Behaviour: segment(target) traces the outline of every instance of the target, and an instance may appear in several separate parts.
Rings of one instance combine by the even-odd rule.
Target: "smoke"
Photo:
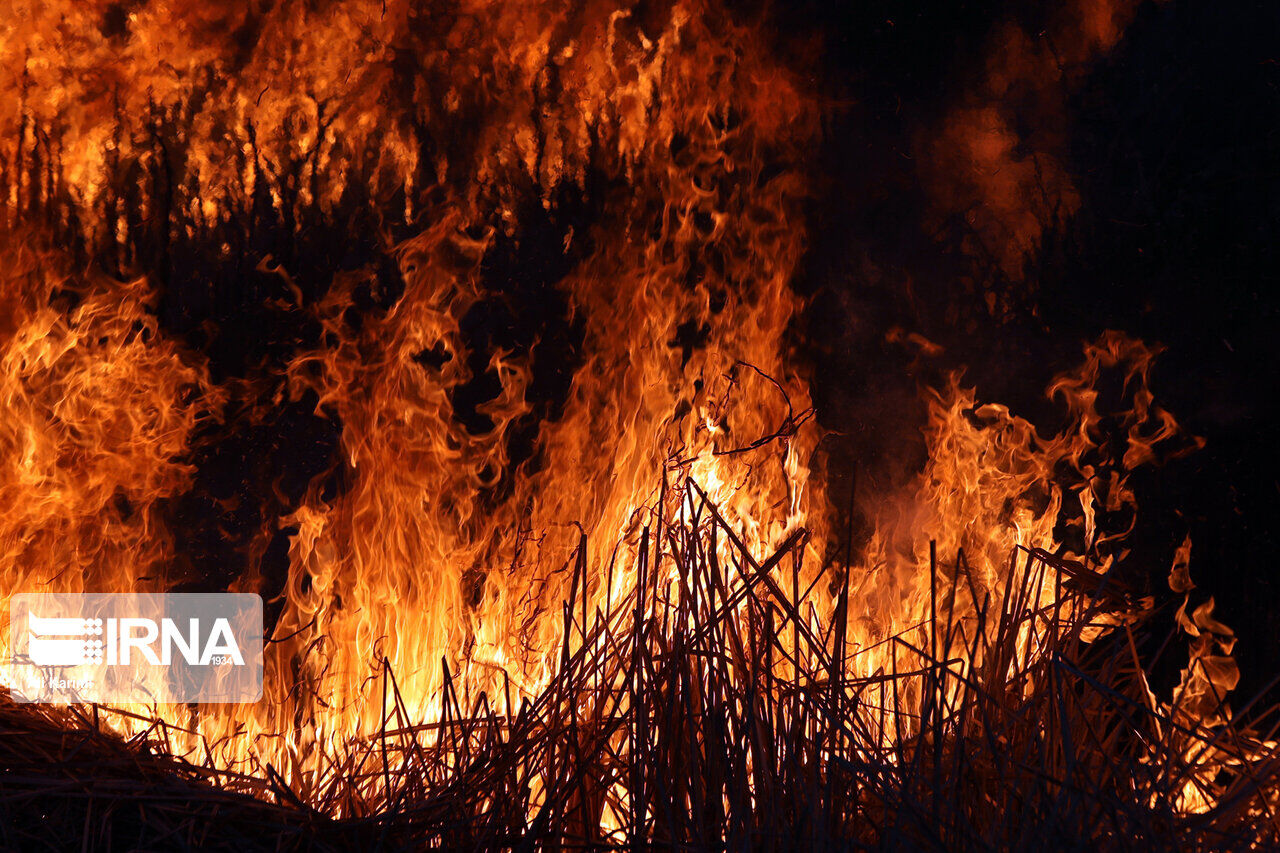
[[[1082,201],[1067,158],[1070,139],[1069,98],[1088,73],[1089,67],[1117,44],[1140,3],[1135,0],[1083,0],[1058,7],[1039,27],[1010,20],[996,27],[988,40],[984,62],[938,122],[918,132],[914,144],[920,177],[928,196],[927,223],[938,233],[958,236],[964,250],[1016,282],[1022,280],[1046,230],[1063,225],[1079,208]]]

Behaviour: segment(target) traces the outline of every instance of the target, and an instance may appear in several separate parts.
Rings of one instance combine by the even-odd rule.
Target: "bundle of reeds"
[[[1101,576],[1040,551],[1013,556],[1003,603],[962,617],[938,594],[928,623],[885,639],[892,666],[857,675],[859,654],[841,626],[849,585],[839,587],[836,619],[824,628],[808,615],[798,578],[804,531],[796,531],[766,560],[758,562],[696,486],[689,485],[692,515],[640,537],[637,582],[629,594],[589,613],[578,581],[564,608],[564,638],[554,678],[540,695],[513,708],[510,697],[463,696],[447,675],[438,720],[410,720],[388,667],[380,733],[348,747],[323,786],[300,795],[271,768],[258,779],[171,756],[161,724],[127,741],[112,733],[97,708],[0,704],[0,843],[15,849],[534,849],[603,849],[653,845],[686,849],[874,848],[879,849],[1254,849],[1280,842],[1273,806],[1280,781],[1280,758],[1271,735],[1255,731],[1275,714],[1244,707],[1236,724],[1199,725],[1151,696],[1138,653],[1137,626],[1108,620],[1126,594]],[[1045,606],[1030,591],[1052,576],[1059,594]],[[586,578],[586,542],[581,543],[574,571]]]

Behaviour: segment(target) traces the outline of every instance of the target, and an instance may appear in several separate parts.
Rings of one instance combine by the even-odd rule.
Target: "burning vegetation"
[[[14,2],[0,26],[0,570],[5,596],[20,592],[257,591],[268,604],[265,697],[254,705],[55,707],[0,704],[0,839],[17,846],[50,832],[102,844],[338,849],[360,843],[397,847],[835,846],[1020,847],[1048,837],[1072,844],[1222,848],[1274,844],[1277,757],[1266,714],[1232,715],[1234,635],[1193,592],[1189,538],[1167,576],[1188,661],[1172,691],[1152,684],[1139,651],[1157,602],[1120,575],[1139,503],[1129,475],[1198,447],[1149,390],[1155,346],[1107,332],[1047,388],[1062,423],[1040,428],[953,377],[926,393],[925,462],[897,487],[833,494],[819,448],[827,425],[811,401],[812,376],[794,340],[803,300],[794,288],[815,223],[807,210],[826,102],[773,43],[761,17],[705,3],[127,2]],[[1040,238],[1040,227],[1079,204],[1050,128],[1024,158],[1002,117],[965,102],[921,148],[939,216],[981,200],[978,240],[1009,276]],[[979,89],[1028,91],[1048,115],[1061,107],[1038,80],[1049,60],[1015,32],[1002,37]],[[1133,5],[1075,4],[1056,25],[1078,67],[1116,41]],[[958,178],[954,158],[994,163],[981,182]]]

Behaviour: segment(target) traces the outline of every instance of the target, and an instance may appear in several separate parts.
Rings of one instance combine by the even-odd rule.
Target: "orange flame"
[[[605,608],[635,584],[641,531],[688,516],[686,484],[702,489],[759,560],[803,527],[812,622],[827,626],[843,611],[864,674],[898,667],[882,640],[934,625],[940,605],[971,621],[984,606],[1005,607],[1017,549],[1050,551],[1104,576],[1122,556],[1125,533],[1100,517],[1133,517],[1127,471],[1166,452],[1178,429],[1146,388],[1153,351],[1114,333],[1086,349],[1084,365],[1049,388],[1068,408],[1068,426],[1045,437],[1030,423],[953,381],[929,396],[927,465],[904,493],[875,497],[873,535],[848,567],[828,565],[828,497],[808,465],[821,435],[787,333],[802,303],[791,288],[805,247],[806,152],[818,139],[820,108],[796,73],[773,60],[766,35],[723,11],[682,0],[650,9],[473,2],[430,11],[404,2],[229,4],[18,2],[0,29],[0,130],[7,141],[5,223],[46,212],[51,231],[114,253],[125,267],[136,232],[178,221],[191,237],[242,214],[260,197],[287,223],[340,214],[355,186],[413,227],[414,237],[382,240],[404,283],[403,295],[354,324],[347,315],[368,272],[338,273],[317,298],[289,281],[278,309],[315,320],[322,332],[277,374],[249,380],[263,413],[282,399],[315,399],[317,413],[340,424],[345,488],[331,495],[316,482],[290,517],[289,573],[268,650],[265,700],[249,708],[155,709],[175,729],[174,748],[211,753],[218,767],[254,771],[272,765],[305,797],[334,773],[334,755],[377,732],[388,669],[411,718],[432,717],[446,674],[467,694],[535,696],[553,673],[572,573],[563,570],[580,535],[588,537],[587,606]],[[230,398],[202,361],[159,328],[153,283],[75,274],[39,237],[9,229],[0,261],[0,496],[0,577],[5,591],[162,589],[177,582],[166,502],[191,487],[190,453]],[[561,413],[539,425],[535,464],[512,465],[508,437],[532,410],[528,392],[539,351],[483,353],[500,390],[478,410],[493,426],[476,433],[457,420],[452,392],[473,378],[463,317],[487,292],[483,261],[499,240],[520,240],[523,204],[549,208],[564,188],[595,195],[602,214],[586,233],[564,232],[568,272],[554,284],[582,329],[582,351]],[[1112,413],[1128,441],[1118,459],[1104,440],[1095,384],[1107,370],[1122,371],[1129,404]],[[1025,193],[1025,164],[999,180],[1016,184],[976,190],[1003,217]],[[1008,155],[1004,132],[983,133],[956,149],[994,164]],[[1220,627],[1203,607],[1182,624],[1229,655]],[[1046,612],[1057,601],[1056,578],[1041,577],[1026,608]],[[1231,680],[1207,645],[1195,654],[1217,687]],[[814,583],[825,568],[850,580],[844,612],[832,585]],[[260,566],[250,560],[234,587],[263,590]],[[950,133],[992,117],[975,106],[952,121]],[[1018,654],[1035,657],[1044,638],[1028,628]],[[416,357],[427,350],[447,355],[437,367]],[[1200,697],[1202,676],[1189,675],[1185,691]]]

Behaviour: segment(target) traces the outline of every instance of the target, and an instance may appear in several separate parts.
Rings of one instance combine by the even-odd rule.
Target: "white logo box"
[[[12,697],[18,702],[67,703],[238,703],[258,701],[262,693],[263,608],[260,595],[238,593],[104,594],[26,593],[10,598],[10,650],[8,681]]]

